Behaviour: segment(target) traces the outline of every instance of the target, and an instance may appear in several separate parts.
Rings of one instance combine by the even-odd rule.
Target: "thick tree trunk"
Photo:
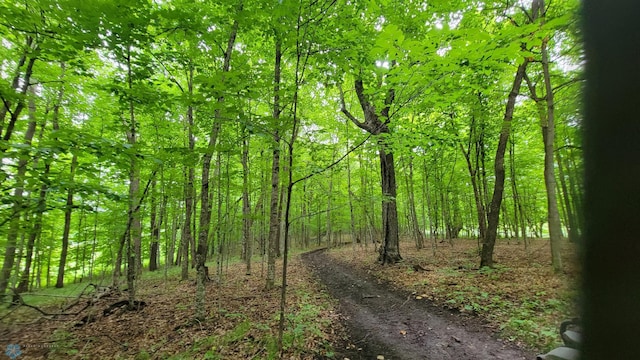
[[[636,20],[640,9],[640,1],[608,1],[588,0],[581,3],[582,26],[585,42],[585,57],[588,61],[586,68],[587,82],[584,100],[585,187],[584,210],[585,239],[581,246],[581,290],[580,313],[584,331],[580,359],[585,360],[614,359],[633,359],[638,357],[640,325],[640,244],[638,237],[640,233],[640,192],[637,185],[640,174],[640,131],[637,106],[640,95],[640,73],[637,60],[640,47],[640,23]],[[559,3],[550,1],[553,7]]]
[[[280,258],[282,256],[284,244],[283,238],[284,236],[284,229],[285,225],[283,221],[283,209],[285,206],[287,188],[285,182],[284,184],[284,179],[281,178],[281,183],[279,187],[279,196],[277,218],[278,228],[277,237],[276,235],[277,242],[275,247],[276,249],[276,258]],[[288,161],[286,152],[284,157],[280,163],[283,164],[282,169],[282,173],[286,173],[288,171],[287,166]]]
[[[518,66],[512,87],[508,97],[504,117],[494,164],[495,178],[494,189],[487,217],[488,221],[487,232],[482,245],[480,267],[486,266],[493,267],[493,255],[499,222],[500,211],[503,197],[505,176],[504,158],[511,130],[511,123],[515,107],[515,103],[523,80],[528,63],[526,58],[523,63]]]
[[[396,182],[393,153],[387,153],[384,149],[380,149],[379,152],[381,167],[381,182],[383,195],[382,210],[383,229],[384,239],[383,244],[380,249],[380,254],[378,260],[383,264],[388,263],[392,264],[396,263],[402,259],[399,250],[399,234],[397,210],[396,199]]]
[[[393,153],[386,147],[384,139],[381,139],[379,152],[381,175],[381,185],[383,198],[382,205],[383,244],[380,248],[380,255],[378,259],[382,264],[388,263],[393,264],[401,260],[399,249],[399,230],[396,200],[396,183]],[[367,97],[362,79],[356,79],[354,83],[355,90],[364,115],[364,121],[358,120],[347,110],[343,94],[341,92],[341,112],[357,126],[373,135],[390,136],[390,131],[388,126],[390,109],[395,97],[395,93],[393,89],[388,90],[383,109],[378,114],[374,106]]]

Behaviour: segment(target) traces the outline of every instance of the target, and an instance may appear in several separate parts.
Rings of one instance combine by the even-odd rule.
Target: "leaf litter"
[[[265,279],[261,276],[260,263],[254,263],[254,274],[246,276],[243,264],[230,264],[220,283],[207,282],[207,319],[202,322],[194,322],[195,274],[187,281],[179,281],[179,273],[173,271],[166,281],[160,271],[137,282],[137,298],[147,304],[140,311],[114,310],[110,316],[103,316],[103,310],[116,301],[126,299],[126,293],[103,297],[78,316],[64,316],[45,318],[33,310],[22,307],[5,317],[0,324],[0,337],[3,343],[19,344],[22,348],[21,359],[174,359],[264,359],[277,357],[278,322],[281,284],[271,291],[264,290]],[[321,292],[308,271],[296,257],[289,262],[286,329],[284,339],[284,359],[319,359],[333,356],[332,344],[343,343],[346,336],[339,314],[334,310],[334,301]],[[83,322],[82,318],[92,313],[92,321]]]
[[[368,359],[372,358],[411,359],[402,349],[409,342],[428,337],[440,323],[449,338],[440,338],[432,355],[422,348],[419,358],[446,359],[452,348],[463,349],[461,359],[483,359],[475,351],[485,351],[481,348],[469,348],[467,336],[479,333],[487,336],[482,341],[497,341],[498,351],[505,349],[530,357],[534,353],[516,350],[526,348],[542,352],[560,342],[555,329],[561,320],[575,315],[576,284],[579,273],[575,258],[576,248],[570,243],[563,248],[564,273],[556,274],[551,271],[548,241],[533,240],[527,252],[521,243],[498,241],[495,253],[496,267],[492,269],[477,269],[477,244],[471,240],[455,240],[450,244],[439,243],[434,255],[431,249],[415,250],[409,242],[402,242],[403,262],[395,266],[379,266],[375,261],[377,254],[372,247],[349,246],[329,251],[324,262],[334,275],[344,272],[353,277],[350,285],[359,296],[350,306],[343,304],[344,294],[332,294],[341,301],[339,305],[330,295],[329,287],[317,283],[308,268],[295,257],[290,261],[284,359]],[[120,310],[105,318],[101,312],[115,302],[126,298],[126,293],[103,297],[77,316],[45,317],[26,307],[0,311],[0,338],[3,342],[22,345],[21,359],[170,359],[193,358],[216,359],[260,359],[275,358],[280,288],[265,292],[259,263],[254,263],[254,274],[246,277],[243,264],[229,264],[221,283],[207,283],[207,319],[201,323],[193,323],[195,291],[194,279],[180,281],[176,270],[165,280],[159,271],[138,281],[137,298],[147,304],[140,312]],[[378,326],[380,332],[400,346],[399,350],[391,349],[369,334],[369,329],[355,329],[352,321],[360,315],[350,311],[366,302],[384,301],[387,292],[400,296],[398,302],[389,306],[400,309],[402,321],[391,329]],[[421,313],[409,309],[420,302],[434,314],[446,320],[413,324],[411,319]],[[75,312],[65,302],[50,306],[51,312],[60,311]],[[367,276],[373,283],[373,288],[362,291]],[[462,334],[450,331],[455,327],[464,329]],[[487,358],[501,358],[490,351]],[[494,333],[499,334],[503,340],[496,340]],[[92,320],[83,324],[84,316]]]

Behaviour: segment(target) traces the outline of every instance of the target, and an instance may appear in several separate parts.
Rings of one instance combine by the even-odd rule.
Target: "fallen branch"
[[[129,309],[129,300],[121,300],[111,305],[103,311],[103,316],[108,316],[114,313],[117,309],[127,306],[129,310],[140,310],[146,306],[146,303],[143,301],[139,301],[137,300],[133,302],[133,307]]]
[[[14,302],[17,301],[18,306],[24,306],[36,310],[44,316],[53,316],[51,317],[60,316],[74,316],[79,314],[87,308],[89,307],[90,303],[87,303],[83,308],[78,311],[74,313],[68,313],[64,312],[56,313],[50,313],[45,311],[38,307],[33,305],[27,304],[19,293],[13,290],[14,294]]]

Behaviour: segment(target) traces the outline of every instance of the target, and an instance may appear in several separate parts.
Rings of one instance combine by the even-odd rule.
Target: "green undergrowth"
[[[511,341],[522,341],[530,348],[541,349],[545,352],[557,346],[561,343],[558,330],[559,320],[572,317],[572,307],[567,304],[571,301],[560,300],[556,297],[549,298],[544,294],[537,294],[541,297],[510,299],[503,295],[492,294],[473,286],[469,286],[462,289],[449,292],[444,295],[448,298],[444,302],[449,308],[480,316],[489,320],[494,323],[498,323],[501,336]],[[434,291],[435,294],[444,292],[442,291]]]
[[[280,358],[278,346],[278,334],[279,314],[275,314],[267,321],[256,321],[243,312],[232,312],[221,308],[219,312],[224,318],[224,322],[233,323],[233,326],[226,330],[220,331],[215,334],[197,340],[185,351],[173,354],[168,359],[176,360],[189,358],[214,359],[244,358],[248,356],[259,359],[276,359]],[[328,298],[322,298],[318,303],[318,296],[311,302],[311,294],[300,291],[297,295],[298,300],[295,306],[287,310],[285,317],[285,329],[282,340],[283,351],[287,358],[333,358],[334,354],[329,340],[324,337],[324,329],[332,322],[322,314],[328,310]],[[318,342],[311,344],[312,339],[322,339]]]
[[[478,270],[443,268],[435,270],[442,276],[442,280],[435,285],[429,281],[424,280],[419,283],[415,284],[418,288],[426,288],[430,290],[426,297],[432,299],[448,308],[479,316],[486,319],[493,324],[497,324],[501,337],[509,340],[522,342],[528,347],[545,352],[561,344],[558,328],[560,321],[575,316],[575,301],[576,295],[574,291],[565,289],[559,290],[541,290],[528,294],[519,293],[511,290],[508,284],[500,284],[503,275],[507,275],[512,269],[499,265],[493,268],[482,268]],[[478,281],[479,277],[496,285],[489,288]]]

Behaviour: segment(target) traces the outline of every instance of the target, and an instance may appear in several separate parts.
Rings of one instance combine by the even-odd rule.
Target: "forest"
[[[336,305],[331,298],[317,298],[318,288],[302,253],[327,247],[335,260],[345,259],[390,283],[410,288],[417,280],[402,280],[407,272],[427,277],[459,271],[498,281],[543,282],[524,304],[547,319],[544,326],[522,314],[519,322],[497,319],[495,294],[479,286],[451,280],[424,297],[493,321],[515,342],[530,350],[545,352],[559,341],[555,327],[574,312],[573,304],[576,246],[583,236],[582,92],[584,85],[584,58],[578,0],[419,1],[415,0],[127,0],[1,0],[0,5],[0,151],[0,224],[0,295],[9,309],[0,311],[1,326],[18,329],[17,318],[70,316],[71,305],[62,311],[36,294],[94,302],[101,290],[115,297],[103,306],[121,301],[131,314],[153,306],[153,288],[171,286],[172,291],[186,295],[181,330],[230,320],[226,333],[186,357],[239,358],[246,356],[210,350],[247,340],[249,330],[239,320],[221,311],[223,292],[248,300],[259,295],[273,302],[265,323],[274,343],[252,337],[267,350],[254,356],[270,358],[276,354],[313,359],[298,335],[312,328],[300,315],[307,300]],[[147,357],[160,359],[179,352],[164,349]],[[124,346],[119,358],[133,358],[130,347]],[[512,279],[533,269],[538,277]],[[70,331],[56,339],[69,345]],[[11,345],[12,329],[0,334]],[[509,260],[525,264],[521,273]],[[128,343],[111,337],[111,346]]]

